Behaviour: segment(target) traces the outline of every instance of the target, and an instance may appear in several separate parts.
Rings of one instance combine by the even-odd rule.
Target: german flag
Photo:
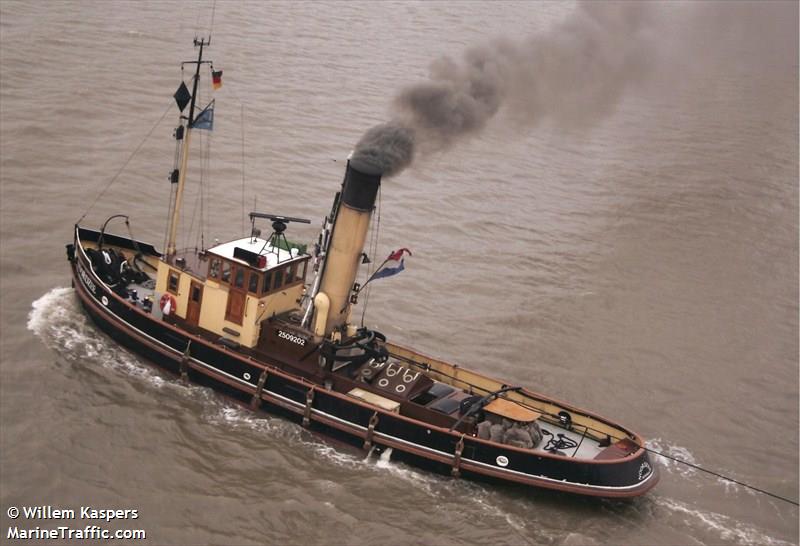
[[[223,72],[222,70],[218,71],[213,71],[212,69],[212,81],[213,89],[215,90],[219,89],[222,85],[222,76]]]

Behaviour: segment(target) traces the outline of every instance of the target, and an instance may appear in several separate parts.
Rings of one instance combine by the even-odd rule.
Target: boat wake
[[[502,519],[516,532],[525,535],[528,530],[523,518],[505,511],[492,493],[480,484],[417,471],[403,463],[391,460],[392,450],[387,448],[378,454],[374,448],[365,456],[355,451],[341,450],[295,424],[282,419],[253,413],[234,402],[220,398],[207,388],[170,379],[126,350],[113,343],[94,327],[80,308],[72,288],[59,287],[51,290],[33,302],[26,327],[40,338],[44,344],[68,363],[83,366],[92,363],[143,381],[158,389],[170,388],[195,401],[203,400],[203,419],[230,428],[246,428],[271,438],[286,441],[294,447],[302,445],[308,453],[326,463],[361,472],[366,470],[406,482],[416,490],[442,503],[450,499],[468,499],[473,508],[484,517]],[[710,530],[716,532],[722,540],[746,544],[767,544],[771,546],[783,546],[791,543],[769,537],[757,529],[715,512],[704,511],[673,499],[656,497],[653,502],[675,515],[691,517]],[[646,444],[648,448],[691,463],[697,463],[693,454],[685,447],[670,444],[657,437]],[[686,478],[694,478],[697,470],[664,457],[658,457],[658,463],[664,471]],[[739,491],[739,486],[720,480],[727,492]]]
[[[146,383],[148,388],[167,389],[175,395],[207,404],[212,408],[220,406],[214,402],[220,399],[213,391],[201,386],[175,380],[168,374],[148,364],[129,351],[112,341],[102,332],[96,328],[82,311],[72,288],[59,287],[52,289],[33,302],[28,317],[27,328],[40,338],[44,345],[57,354],[60,361],[84,370],[94,370],[98,365],[103,368]]]
[[[645,446],[653,451],[656,462],[663,471],[689,479],[695,478],[698,474],[698,470],[690,466],[683,464],[677,460],[700,466],[701,466],[688,448],[681,446],[667,443],[659,438],[655,438],[646,442]],[[719,477],[715,477],[714,482],[725,490],[725,494],[737,494],[744,492],[751,496],[755,496],[758,494],[749,488],[742,487],[734,482]],[[662,453],[668,457],[662,456],[655,453]],[[668,458],[673,456],[675,459]]]
[[[393,451],[390,447],[379,451],[374,447],[365,455],[354,450],[343,450],[320,439],[299,425],[277,418],[259,416],[240,406],[229,406],[222,409],[212,420],[222,423],[234,428],[244,427],[271,437],[290,441],[294,446],[301,445],[314,457],[328,464],[333,464],[341,468],[360,472],[371,472],[377,477],[389,476],[394,479],[406,482],[416,491],[440,502],[452,499],[462,504],[466,500],[485,517],[493,517],[504,519],[511,528],[521,533],[525,532],[526,526],[522,519],[506,512],[493,501],[491,492],[479,484],[462,480],[456,480],[443,476],[418,471],[402,462],[391,460]]]
[[[45,345],[69,363],[83,365],[88,361],[100,364],[105,368],[123,372],[128,375],[137,377],[157,387],[163,387],[167,381],[159,374],[136,358],[133,354],[113,343],[92,325],[80,308],[72,288],[59,287],[52,289],[32,303],[32,308],[28,316],[27,328],[39,337]]]
[[[699,523],[710,531],[715,532],[721,540],[740,544],[766,546],[791,546],[793,543],[769,536],[755,527],[742,522],[738,522],[728,516],[711,511],[703,510],[673,499],[662,497],[654,497],[654,503],[675,515],[688,516]]]
[[[444,498],[457,499],[461,502],[466,499],[485,516],[504,519],[510,527],[520,533],[524,533],[526,526],[522,520],[503,510],[492,501],[491,492],[481,485],[471,482],[460,480],[455,480],[446,477],[419,472],[401,463],[391,461],[392,449],[388,448],[382,451],[374,463],[375,468],[387,471],[394,476],[409,482],[432,498],[440,500]],[[368,462],[373,455],[374,448],[363,461]]]
[[[739,544],[752,544],[776,546],[790,545],[792,543],[766,535],[762,530],[719,513],[702,509],[671,498],[654,495],[651,500],[659,507],[667,510],[673,515],[682,517],[685,521],[687,517],[707,529],[717,534],[721,540]],[[668,457],[675,458],[692,464],[699,465],[698,461],[688,448],[669,443],[659,437],[646,442],[646,447],[656,452],[665,454],[667,457],[655,455],[655,461],[664,472],[690,480],[697,478],[700,474],[698,470]],[[753,491],[721,478],[709,479],[709,482],[724,489],[724,495],[737,495],[744,492],[754,498],[758,495]]]
[[[660,438],[655,438],[646,441],[645,446],[654,452],[655,462],[662,470],[672,474],[676,474],[686,478],[694,477],[697,473],[697,470],[687,465],[682,464],[670,457],[693,464],[698,464],[695,457],[688,448],[681,446],[668,443]],[[662,453],[668,456],[667,458],[656,453]]]

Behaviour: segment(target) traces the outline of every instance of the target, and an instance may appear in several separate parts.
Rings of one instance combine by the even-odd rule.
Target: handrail
[[[464,379],[450,375],[439,370],[434,369],[428,364],[418,362],[408,357],[394,353],[389,353],[393,357],[420,368],[426,371],[432,372],[449,379],[463,383],[469,386],[471,390],[477,390],[489,393],[493,392],[485,388],[469,382]],[[517,404],[524,408],[536,411],[558,422],[560,417],[555,413],[547,410],[547,409],[518,400],[509,399],[504,397],[504,399]],[[605,431],[581,423],[587,430],[597,434],[590,435],[594,439],[602,438],[607,435],[616,440],[629,439],[634,439],[629,435],[622,436],[612,435]],[[590,416],[584,416],[590,419],[594,419]],[[517,390],[523,390],[520,386]]]

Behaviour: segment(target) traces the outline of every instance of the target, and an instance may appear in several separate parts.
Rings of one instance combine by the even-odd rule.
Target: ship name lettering
[[[78,263],[78,269],[80,278],[83,283],[92,293],[96,295],[96,287],[94,283],[89,276],[82,265]]]

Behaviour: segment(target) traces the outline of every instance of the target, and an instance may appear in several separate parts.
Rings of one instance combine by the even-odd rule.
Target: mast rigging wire
[[[217,0],[214,0],[212,4],[212,12],[208,35],[209,37],[209,45],[211,41],[211,37],[213,29],[215,15],[216,1]]]
[[[200,171],[198,192],[195,195],[194,207],[193,207],[188,229],[184,233],[183,248],[189,248],[189,244],[194,228],[194,224],[198,209],[201,200],[203,183],[205,169],[204,165],[205,159],[204,150],[204,138],[202,132],[199,132],[200,148],[200,163],[201,167]],[[200,230],[199,228],[197,237],[195,239],[195,247],[197,244],[197,240],[199,237]]]
[[[241,111],[241,154],[242,168],[241,166],[242,176],[241,201],[241,207],[242,235],[247,236],[246,230],[245,213],[245,130],[244,125],[245,121],[244,112],[244,104],[240,103]]]
[[[140,150],[144,144],[163,120],[173,103],[171,96],[163,113],[155,124],[151,128],[142,140],[111,179],[103,190],[98,194],[78,220],[77,219],[76,224],[79,224],[91,210],[94,206],[105,194],[115,182],[133,158]]]
[[[205,203],[205,197],[206,189],[210,184],[209,178],[211,174],[210,164],[211,160],[211,145],[213,138],[213,131],[198,131],[200,142],[200,172],[198,188],[195,198],[195,204],[192,215],[189,228],[185,234],[184,247],[188,249],[194,227],[195,218],[199,207],[199,215],[198,230],[195,237],[194,243],[195,249],[200,248],[204,251],[204,233],[206,226]],[[207,89],[210,94],[210,87]],[[201,103],[206,101],[201,100]]]
[[[381,207],[381,188],[379,185],[378,192],[377,218],[373,228],[373,232],[371,237],[370,254],[373,258],[377,255],[377,250],[380,233]],[[365,316],[369,300],[371,286],[369,286],[366,291],[362,309],[361,326],[363,327],[365,323]],[[366,280],[367,278],[367,284],[373,273],[374,262],[371,262],[368,266]]]

